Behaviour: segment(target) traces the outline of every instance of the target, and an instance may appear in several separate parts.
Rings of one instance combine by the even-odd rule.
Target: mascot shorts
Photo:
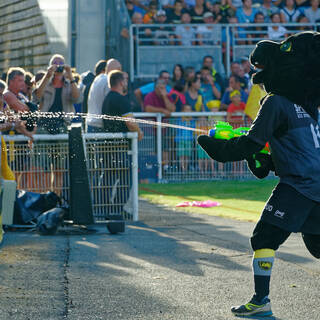
[[[316,234],[320,235],[320,203],[309,199],[300,193],[295,189],[289,185],[284,183],[279,183],[273,191],[265,206],[261,216],[261,221],[271,224],[289,232],[299,232],[311,234]]]
[[[265,222],[260,220],[257,224],[253,232],[253,234],[250,240],[253,251],[261,249],[272,249],[276,251],[280,245],[284,243],[289,236],[290,236],[291,232],[282,229],[274,225]],[[302,237],[307,249],[315,258],[320,259],[320,235],[302,233]]]

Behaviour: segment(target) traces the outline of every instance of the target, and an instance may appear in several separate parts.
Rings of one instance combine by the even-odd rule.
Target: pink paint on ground
[[[176,207],[199,207],[206,208],[220,206],[221,204],[221,203],[214,201],[210,200],[207,200],[203,201],[188,201],[182,202],[176,205]]]

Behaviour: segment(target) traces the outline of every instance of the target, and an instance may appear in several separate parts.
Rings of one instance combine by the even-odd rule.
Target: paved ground
[[[125,233],[120,235],[110,235],[104,226],[95,227],[96,232],[82,232],[78,229],[71,231],[67,229],[61,230],[56,236],[40,236],[33,232],[10,232],[5,235],[5,241],[0,251],[0,320],[16,319],[27,320],[67,319],[72,320],[91,320],[96,319],[111,320],[152,319],[185,320],[212,319],[216,320],[237,319],[230,314],[230,306],[243,302],[251,296],[251,254],[248,239],[252,229],[252,224],[203,215],[196,215],[170,210],[140,200],[140,222],[127,225]],[[299,236],[294,234],[278,253],[273,273],[271,298],[276,319],[287,320],[319,320],[320,280],[320,263],[307,253]]]

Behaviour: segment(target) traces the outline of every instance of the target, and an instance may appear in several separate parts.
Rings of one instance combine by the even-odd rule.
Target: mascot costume
[[[251,238],[251,245],[254,252],[253,259],[253,268],[255,292],[250,302],[230,309],[235,316],[267,316],[272,314],[269,296],[269,285],[275,252],[286,240],[292,232],[300,232],[307,249],[315,258],[320,259],[320,142],[319,117],[320,95],[320,33],[314,32],[303,32],[289,37],[281,43],[265,40],[258,43],[250,56],[250,63],[260,71],[255,73],[252,80],[254,84],[263,84],[268,95],[262,99],[260,110],[247,135],[242,136],[228,140],[222,140],[204,135],[198,137],[198,142],[212,159],[222,162],[247,160],[250,171],[259,178],[264,178],[272,169],[280,179],[267,202]],[[259,153],[268,141],[272,155]],[[260,162],[259,168],[255,166],[256,160]]]

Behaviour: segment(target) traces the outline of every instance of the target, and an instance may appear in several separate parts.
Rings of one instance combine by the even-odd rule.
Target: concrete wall
[[[77,71],[81,73],[88,70],[93,70],[97,61],[101,59],[106,59],[105,52],[105,0],[77,0],[76,3],[76,8],[75,12],[76,16],[76,29],[75,52],[75,66],[77,67]]]
[[[39,69],[46,67],[51,53],[44,23],[40,11],[37,0],[0,0],[0,73],[5,71],[12,66],[19,66],[33,72]]]

